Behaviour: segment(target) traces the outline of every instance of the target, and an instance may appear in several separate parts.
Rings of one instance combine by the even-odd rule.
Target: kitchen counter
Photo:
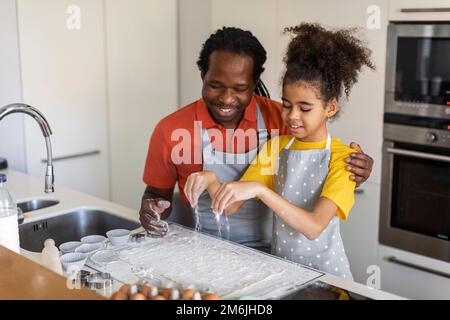
[[[16,201],[19,202],[35,198],[57,199],[60,203],[52,207],[30,212],[25,219],[25,223],[36,221],[41,219],[60,215],[71,211],[75,208],[81,208],[100,209],[129,220],[138,221],[138,212],[132,209],[69,189],[56,184],[54,194],[44,194],[43,177],[36,178],[11,170],[0,170],[0,173],[5,173],[8,177],[8,187]],[[404,298],[379,290],[373,289],[367,286],[328,274],[324,274],[319,280],[323,283],[328,285],[337,287],[370,299],[402,299]],[[0,288],[3,295],[4,288],[8,288],[5,293],[11,292],[10,297],[21,298],[18,294],[17,287],[6,279],[0,277]],[[9,263],[17,263],[17,269],[26,274],[25,259],[11,252],[8,255]],[[49,272],[59,279],[56,283],[65,279],[44,268],[35,265],[37,273],[29,274],[29,276],[39,279],[40,275],[48,276]],[[40,262],[40,254],[29,252],[22,249],[21,254],[26,257],[37,262]],[[47,295],[43,294],[42,299],[49,299],[58,298],[56,290],[54,295]],[[70,296],[65,295],[63,289],[59,298],[63,299]],[[2,252],[6,250],[1,247],[0,259],[3,259]],[[27,299],[27,294],[23,293],[23,298]],[[93,294],[92,299],[99,296]],[[7,296],[0,295],[0,299]],[[29,281],[33,281],[30,277]]]
[[[69,290],[66,285],[66,278],[53,272],[46,268],[0,245],[0,299],[3,300],[44,300],[48,299],[55,300],[98,300],[105,298],[85,288],[78,290]]]

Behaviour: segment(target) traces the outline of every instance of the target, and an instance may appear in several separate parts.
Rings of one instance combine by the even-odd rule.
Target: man
[[[168,231],[168,224],[164,221],[170,214],[174,187],[177,182],[184,202],[189,204],[183,190],[188,176],[193,173],[206,170],[215,172],[221,181],[238,180],[261,147],[272,134],[289,134],[281,119],[281,103],[268,99],[267,91],[260,80],[266,58],[266,52],[259,41],[250,32],[235,28],[224,27],[210,36],[203,46],[197,64],[200,70],[203,83],[202,98],[178,110],[160,121],[152,134],[144,174],[144,181],[147,185],[141,204],[140,220],[145,229],[154,234],[165,235]],[[254,200],[230,218],[230,240],[249,246],[259,248],[266,248],[270,242],[271,213],[260,201]],[[371,157],[364,154],[357,144],[352,143],[351,147],[360,152],[346,160],[353,175],[350,177],[359,185],[368,179],[372,169],[373,161]],[[206,191],[200,196],[195,212],[198,216],[202,231],[213,234],[217,232],[217,222],[211,210],[211,199]],[[230,157],[237,154],[244,155],[245,162],[229,161]],[[249,137],[242,144],[242,135],[237,132],[250,132]],[[179,151],[179,145],[187,142],[189,147]]]

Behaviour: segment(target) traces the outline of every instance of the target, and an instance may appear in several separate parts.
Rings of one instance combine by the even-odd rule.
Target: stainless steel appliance
[[[382,244],[438,259],[450,262],[450,23],[433,24],[409,23],[395,23],[388,26],[388,49],[387,56],[383,151],[382,166],[382,184],[380,210],[379,240]]]

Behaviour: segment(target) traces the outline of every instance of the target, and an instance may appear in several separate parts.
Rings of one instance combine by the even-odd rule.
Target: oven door
[[[387,112],[442,118],[449,115],[447,105],[450,101],[450,44],[450,24],[390,24],[388,28],[388,39],[387,54],[385,102]]]
[[[379,240],[381,244],[394,247],[430,257],[450,262],[450,150],[446,148],[440,148],[390,141],[385,141],[383,145],[382,184],[380,212]]]

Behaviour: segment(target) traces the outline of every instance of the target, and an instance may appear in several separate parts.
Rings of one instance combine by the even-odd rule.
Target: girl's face
[[[295,83],[287,83],[283,85],[283,95],[282,99],[283,103],[282,114],[282,118],[285,124],[289,129],[292,135],[301,140],[307,142],[322,141],[326,139],[327,135],[326,123],[327,119],[335,115],[338,110],[338,105],[336,99],[332,99],[329,103],[323,100],[318,96],[318,89],[311,85],[305,82],[297,82]]]

